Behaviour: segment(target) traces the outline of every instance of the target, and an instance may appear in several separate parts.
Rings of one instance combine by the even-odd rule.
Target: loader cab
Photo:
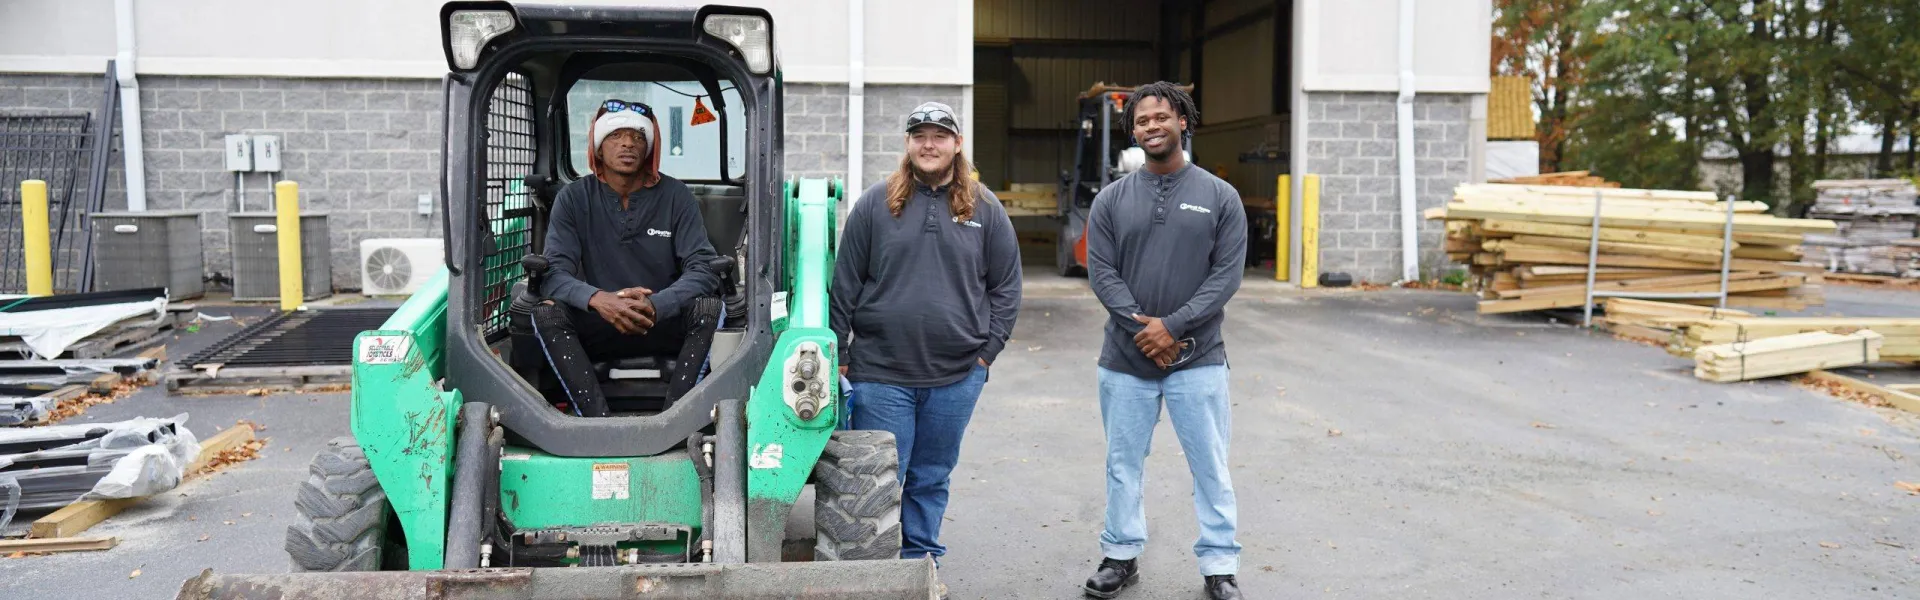
[[[711,6],[695,9],[529,6],[495,2],[454,2],[443,7],[443,41],[448,57],[445,186],[449,270],[447,375],[467,399],[497,406],[510,441],[562,456],[646,456],[664,452],[711,423],[713,408],[721,398],[746,398],[772,348],[769,298],[781,287],[782,169],[779,158],[781,109],[770,16],[761,9]],[[705,364],[681,365],[672,354],[594,363],[616,416],[590,419],[557,411],[552,404],[563,396],[536,337],[524,323],[537,295],[540,260],[550,213],[561,189],[592,174],[588,167],[588,124],[608,98],[646,103],[658,120],[662,173],[685,182],[697,199],[709,240],[721,260],[725,315]],[[674,402],[666,398],[667,381],[687,368],[702,373],[701,383]]]

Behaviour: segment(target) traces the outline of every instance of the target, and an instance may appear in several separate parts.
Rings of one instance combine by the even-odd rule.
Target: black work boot
[[[1241,595],[1234,575],[1214,575],[1205,577],[1205,589],[1210,600],[1241,600]]]
[[[1120,560],[1104,557],[1095,574],[1088,579],[1082,587],[1088,596],[1105,599],[1115,598],[1125,587],[1138,583],[1139,577],[1136,560]]]

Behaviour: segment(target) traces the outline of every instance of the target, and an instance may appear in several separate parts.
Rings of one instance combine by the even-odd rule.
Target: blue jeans
[[[940,387],[916,388],[869,382],[852,382],[853,397],[852,422],[853,429],[889,431],[894,435],[898,447],[900,476],[903,483],[901,518],[903,540],[901,558],[913,559],[931,555],[937,559],[947,551],[938,541],[948,497],[950,476],[957,462],[962,438],[988,375],[987,368],[976,365],[968,375],[960,381]]]
[[[1159,420],[1163,401],[1185,455],[1194,483],[1194,507],[1201,534],[1193,547],[1202,575],[1235,575],[1241,546],[1236,540],[1237,506],[1228,467],[1231,424],[1227,366],[1213,365],[1179,370],[1160,380],[1144,379],[1103,368],[1098,369],[1102,418],[1107,442],[1107,503],[1105,527],[1099,539],[1106,558],[1132,560],[1144,553],[1147,532],[1142,483],[1145,458],[1149,453],[1153,431]]]

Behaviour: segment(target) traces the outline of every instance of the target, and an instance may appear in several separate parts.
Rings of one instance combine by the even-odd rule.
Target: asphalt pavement
[[[1415,291],[1300,291],[1252,281],[1227,311],[1234,411],[1233,469],[1239,504],[1243,587],[1251,598],[1920,598],[1920,498],[1897,490],[1896,481],[1920,482],[1920,420],[1913,415],[1839,400],[1779,380],[1716,385],[1693,380],[1689,361],[1532,315],[1481,317],[1466,295]],[[942,575],[955,598],[1072,598],[1099,559],[1104,453],[1093,372],[1103,313],[1081,282],[1034,277],[1013,340],[994,369],[966,439],[945,527]],[[167,598],[202,568],[231,573],[286,571],[281,542],[307,461],[330,438],[347,432],[345,393],[172,398],[156,387],[89,411],[84,421],[189,413],[189,426],[203,438],[244,418],[263,425],[269,441],[260,458],[153,498],[87,531],[121,539],[112,551],[0,559],[6,599]],[[1184,458],[1169,424],[1157,429],[1147,471],[1150,538],[1142,582],[1124,598],[1204,598],[1190,548],[1197,534]],[[1828,287],[1829,308],[1863,316],[1920,316],[1920,293]],[[213,323],[174,342],[172,356],[182,356],[235,323]]]

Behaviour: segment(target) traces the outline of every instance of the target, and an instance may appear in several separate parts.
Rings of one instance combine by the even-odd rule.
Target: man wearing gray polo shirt
[[[942,557],[946,549],[939,541],[951,475],[958,459],[962,438],[991,367],[1012,333],[1020,302],[1021,276],[1017,238],[1008,215],[993,194],[971,176],[957,117],[949,106],[930,101],[914,109],[904,122],[906,150],[894,172],[867,190],[849,211],[839,247],[831,292],[831,326],[839,338],[842,374],[851,381],[853,429],[890,431],[896,439],[902,485],[901,558]]]
[[[1231,422],[1226,349],[1221,334],[1225,304],[1240,286],[1246,250],[1246,217],[1237,192],[1229,184],[1186,161],[1186,133],[1198,120],[1193,98],[1169,82],[1158,82],[1137,87],[1126,109],[1126,121],[1148,160],[1143,168],[1116,181],[1098,193],[1090,214],[1087,248],[1091,286],[1109,314],[1098,370],[1101,411],[1108,446],[1106,523],[1100,538],[1104,560],[1083,586],[1088,595],[1111,599],[1140,578],[1136,559],[1144,552],[1147,530],[1142,495],[1144,461],[1164,403],[1191,470],[1200,536],[1194,547],[1208,597],[1216,600],[1241,599],[1235,578],[1241,546],[1236,541],[1237,510],[1228,465]]]

